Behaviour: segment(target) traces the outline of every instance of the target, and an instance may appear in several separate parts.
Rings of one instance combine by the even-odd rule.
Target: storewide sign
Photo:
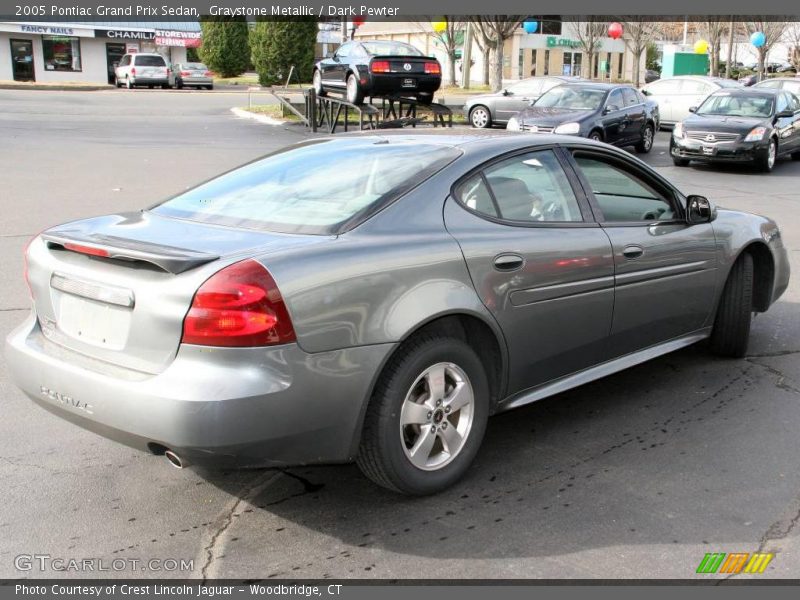
[[[196,32],[163,30],[155,29],[155,44],[161,46],[172,46],[192,48],[200,47],[202,43],[202,32]]]

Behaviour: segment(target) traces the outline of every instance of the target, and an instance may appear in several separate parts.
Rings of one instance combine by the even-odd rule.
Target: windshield
[[[559,86],[545,93],[535,102],[534,106],[539,107],[554,107],[579,110],[597,110],[602,104],[606,95],[605,90],[563,86]]]
[[[407,44],[395,42],[386,42],[374,41],[372,42],[363,42],[362,44],[368,54],[372,55],[393,56],[424,56],[417,48]]]
[[[365,218],[426,179],[460,155],[460,151],[452,147],[430,143],[390,142],[385,138],[370,137],[354,140],[320,140],[286,149],[222,175],[150,209],[158,214],[208,223],[289,233],[338,234],[348,223]]]
[[[756,117],[765,118],[771,116],[773,109],[773,97],[766,95],[738,95],[727,92],[710,95],[701,105],[695,113],[699,115],[733,116],[746,117]]]

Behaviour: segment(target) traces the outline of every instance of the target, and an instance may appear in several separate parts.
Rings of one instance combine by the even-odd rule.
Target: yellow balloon
[[[698,54],[703,54],[707,53],[709,46],[707,41],[701,39],[697,41],[694,45],[694,52]]]
[[[433,30],[437,33],[441,33],[445,31],[447,28],[447,22],[445,21],[435,21],[437,22],[432,22],[432,26]]]

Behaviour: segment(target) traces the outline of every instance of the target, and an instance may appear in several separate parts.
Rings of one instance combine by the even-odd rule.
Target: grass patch
[[[214,84],[227,85],[259,85],[258,76],[256,75],[241,75],[234,77],[228,78],[214,77]]]

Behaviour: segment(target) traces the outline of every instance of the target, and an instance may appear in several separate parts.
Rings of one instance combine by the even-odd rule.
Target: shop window
[[[619,52],[618,57],[617,79],[622,80],[623,78],[623,58],[624,54]]]
[[[78,37],[56,36],[42,36],[42,44],[45,69],[49,71],[63,71],[78,72],[82,71],[80,40]]]

